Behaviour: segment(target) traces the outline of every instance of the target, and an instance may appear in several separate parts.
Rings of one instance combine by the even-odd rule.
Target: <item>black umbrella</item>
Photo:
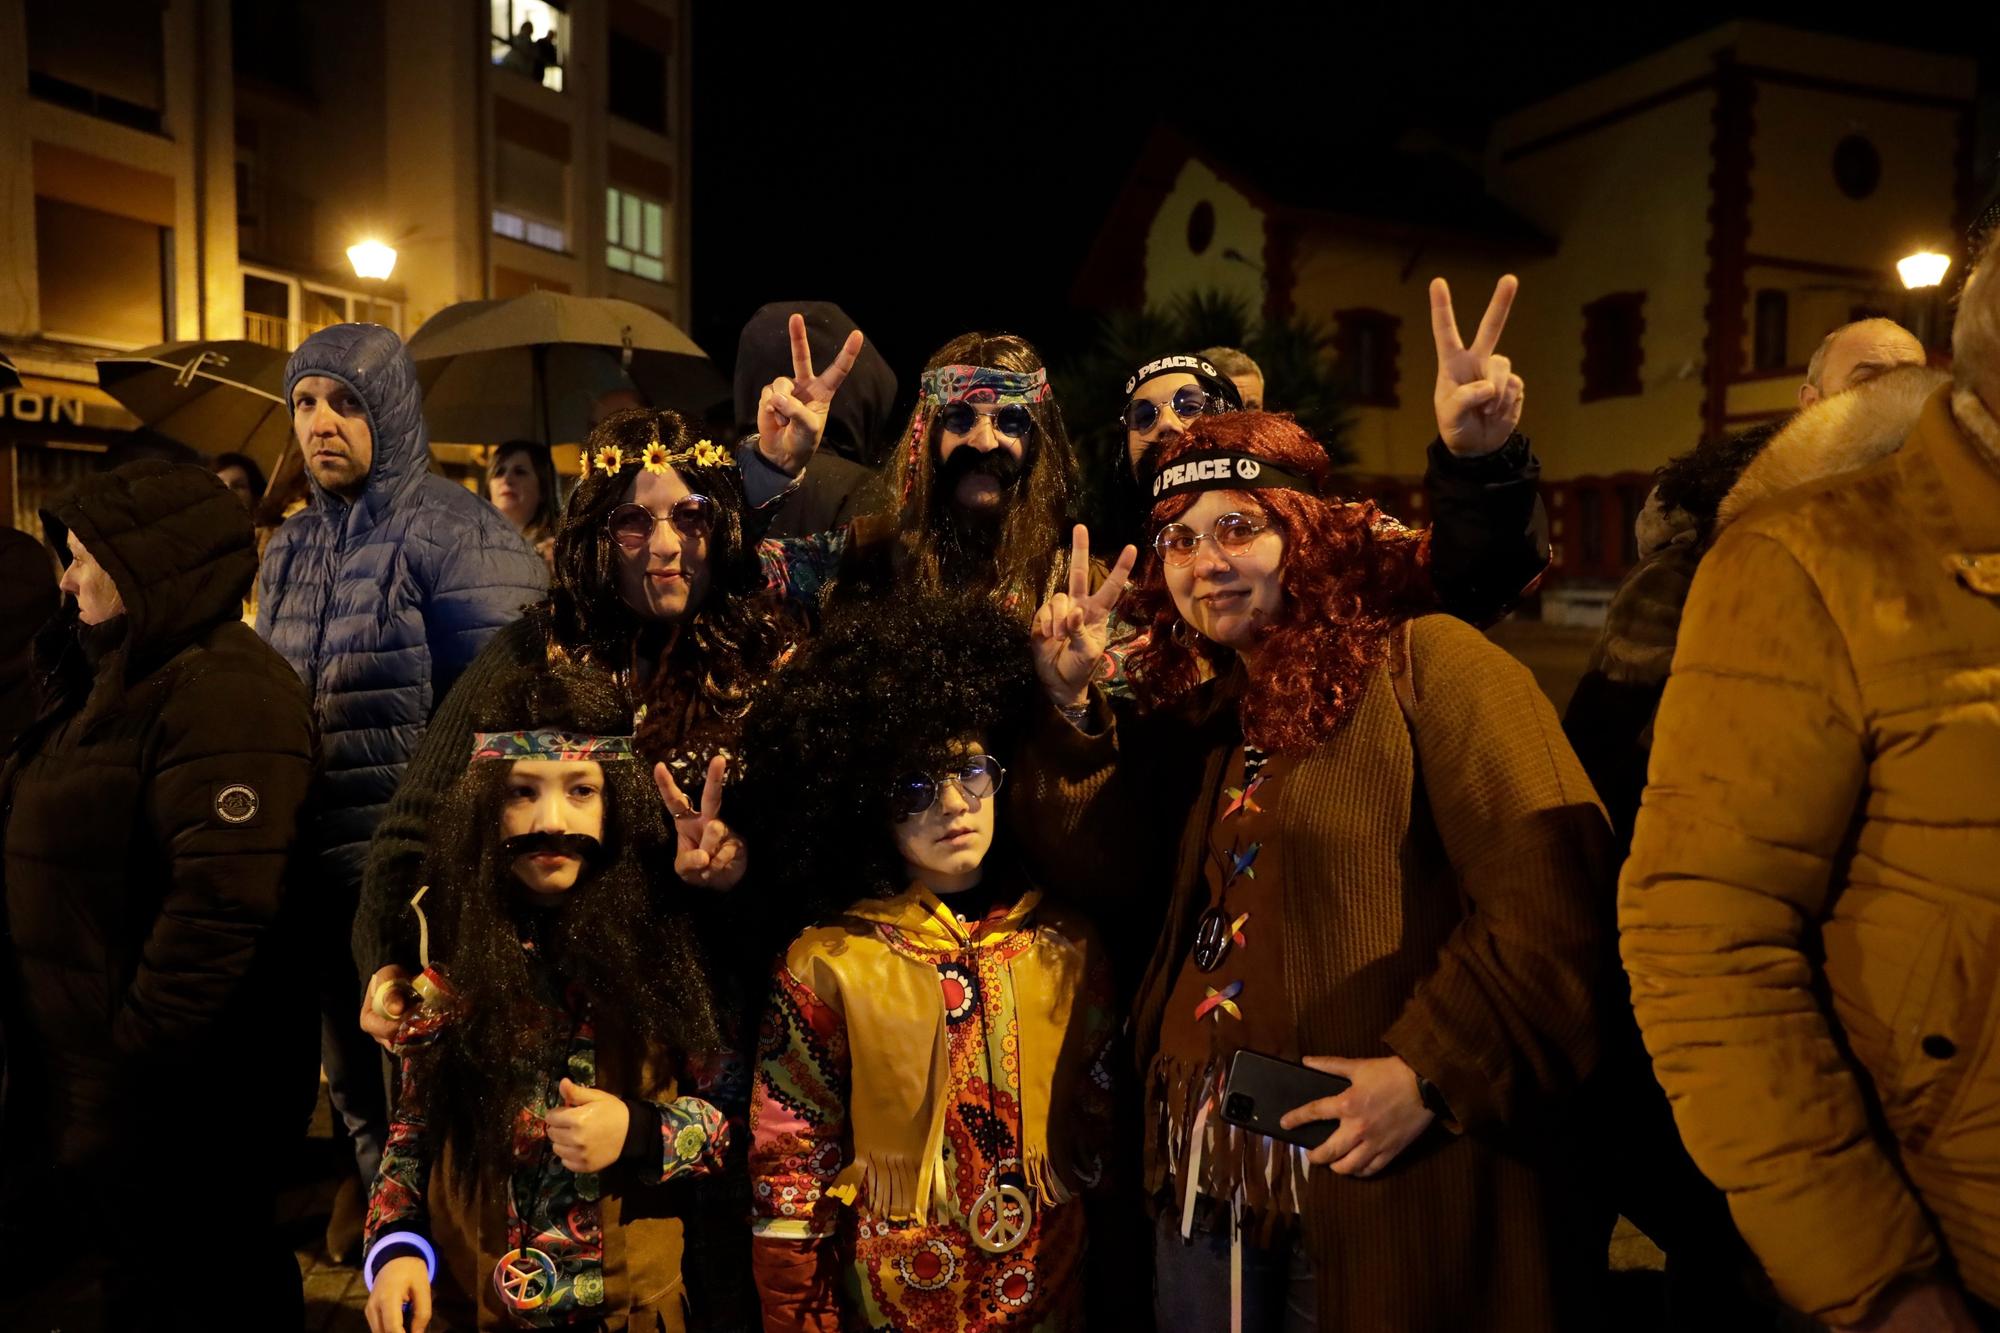
[[[171,343],[96,360],[100,385],[155,432],[211,456],[225,452],[244,453],[269,472],[292,442],[290,414],[282,386],[287,353],[242,340]]]

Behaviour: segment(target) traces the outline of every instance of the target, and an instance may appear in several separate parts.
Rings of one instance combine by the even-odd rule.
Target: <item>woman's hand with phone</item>
[[[1279,1122],[1285,1129],[1316,1121],[1339,1120],[1339,1127],[1307,1155],[1313,1164],[1330,1166],[1337,1174],[1367,1178],[1379,1173],[1428,1128],[1436,1116],[1422,1102],[1416,1073],[1398,1056],[1364,1060],[1306,1055],[1301,1062],[1310,1068],[1349,1079],[1351,1087],[1335,1096],[1318,1099],[1288,1111]]]

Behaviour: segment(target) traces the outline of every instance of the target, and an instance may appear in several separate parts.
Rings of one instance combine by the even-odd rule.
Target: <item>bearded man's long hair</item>
[[[951,460],[941,460],[942,413],[921,399],[890,471],[891,494],[900,496],[897,588],[925,592],[995,596],[1026,618],[1040,605],[1067,544],[1080,499],[1080,480],[1060,409],[1051,397],[1027,407],[1033,422],[1017,472],[999,449],[982,461],[973,449],[956,449]],[[953,365],[975,365],[1022,373],[1044,369],[1044,361],[1030,343],[1014,334],[973,332],[952,339],[928,359],[926,371]],[[955,502],[954,491],[966,471],[983,466],[1001,482],[1002,504],[994,518],[967,513]]]
[[[500,830],[512,761],[472,761],[435,815],[427,871],[439,909],[430,915],[432,960],[449,982],[456,1018],[442,1029],[433,1105],[440,1121],[490,1181],[511,1170],[516,1115],[539,1096],[571,1040],[571,1021],[551,1006],[573,985],[589,1000],[601,1068],[637,1068],[641,1059],[712,1054],[724,1046],[709,966],[697,942],[683,888],[667,868],[673,863],[675,840],[644,765],[632,759],[602,761],[604,823],[600,854],[587,862],[574,889],[539,902],[513,876]],[[474,726],[481,731],[552,729],[591,735],[629,734],[633,709],[629,697],[604,672],[557,667],[507,680],[479,707]]]

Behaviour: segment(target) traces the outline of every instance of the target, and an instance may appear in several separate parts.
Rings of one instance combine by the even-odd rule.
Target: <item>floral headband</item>
[[[996,368],[966,365],[950,365],[925,371],[921,378],[921,399],[924,406],[933,407],[960,401],[1003,404],[1035,404],[1046,400],[1052,395],[1044,368],[1029,372],[1015,372]]]
[[[632,736],[595,736],[552,730],[525,730],[506,732],[474,732],[471,760],[546,760],[572,762],[627,760],[635,757]]]
[[[735,465],[732,452],[705,438],[680,451],[670,451],[660,439],[656,426],[653,441],[629,456],[616,445],[605,445],[594,451],[584,451],[582,458],[582,471],[587,477],[593,468],[607,475],[615,474],[627,466],[642,466],[649,473],[666,474],[674,465],[691,460],[697,467],[722,467]]]

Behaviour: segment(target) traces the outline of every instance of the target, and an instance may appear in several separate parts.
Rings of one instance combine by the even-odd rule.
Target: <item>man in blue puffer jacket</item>
[[[286,390],[311,483],[312,504],[286,521],[269,543],[260,574],[258,632],[300,673],[312,697],[323,762],[301,825],[314,923],[321,961],[322,1055],[335,1108],[354,1142],[360,1179],[337,1200],[327,1246],[335,1259],[359,1243],[361,1184],[372,1181],[387,1132],[379,1056],[354,1019],[360,986],[347,947],[370,839],[436,706],[492,634],[545,593],[546,567],[503,516],[469,490],[429,473],[429,444],[415,368],[396,333],[374,324],[341,324],[315,333],[296,350],[286,369]]]

